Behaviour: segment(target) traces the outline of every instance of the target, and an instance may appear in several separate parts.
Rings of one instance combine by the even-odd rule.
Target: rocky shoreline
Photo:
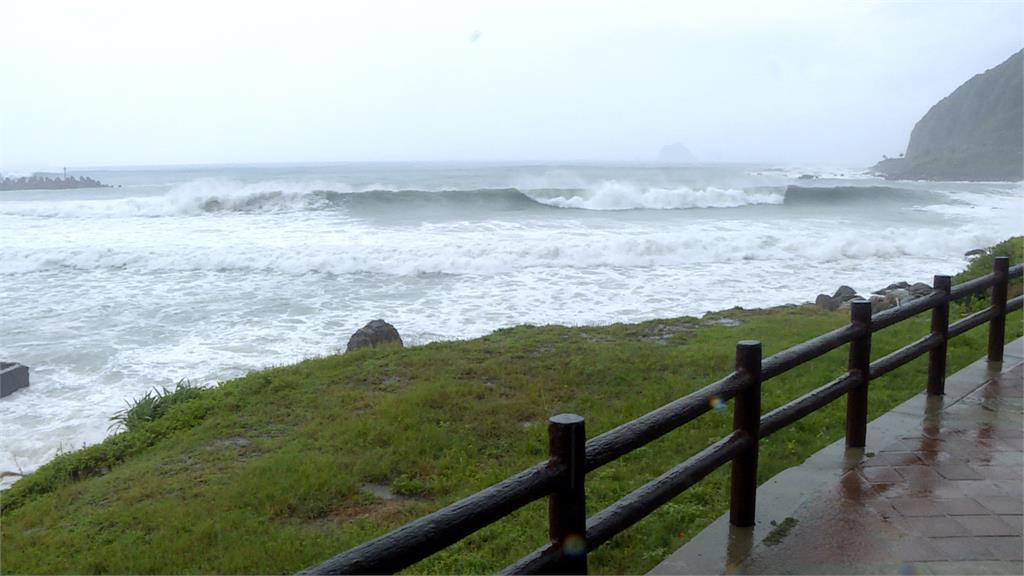
[[[932,292],[932,287],[927,284],[918,282],[913,284],[904,281],[891,284],[884,288],[873,292],[866,297],[860,295],[851,287],[844,285],[840,286],[832,296],[825,294],[819,294],[813,303],[818,307],[829,311],[842,310],[848,310],[854,300],[862,299],[872,302],[872,313],[898,307],[907,302],[927,295]]]
[[[861,296],[851,287],[844,285],[840,286],[831,296],[827,294],[819,294],[814,301],[813,305],[829,311],[844,310],[850,309],[852,301],[859,299],[869,300],[872,304],[872,314],[900,306],[912,300],[928,295],[933,290],[932,286],[922,282],[911,284],[905,281],[901,281],[889,285],[866,296]],[[968,263],[972,263],[980,257],[999,253],[994,250],[1003,244],[989,249],[975,249],[965,252],[964,257]]]

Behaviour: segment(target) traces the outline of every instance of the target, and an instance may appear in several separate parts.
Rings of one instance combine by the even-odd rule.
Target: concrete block
[[[5,397],[19,389],[29,386],[29,367],[13,362],[0,362],[0,397]]]

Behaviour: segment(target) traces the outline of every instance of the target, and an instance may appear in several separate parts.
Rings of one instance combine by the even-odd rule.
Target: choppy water
[[[884,182],[854,171],[763,166],[346,164],[325,166],[225,167],[80,171],[117,187],[85,190],[0,192],[0,299],[4,303],[0,356],[32,367],[32,386],[0,401],[0,470],[33,469],[62,449],[102,440],[110,414],[147,390],[185,378],[208,385],[256,368],[342,350],[350,333],[373,318],[384,318],[395,324],[408,343],[471,337],[518,323],[592,324],[702,313],[735,305],[755,307],[805,301],[845,283],[865,292],[898,280],[929,281],[933,274],[960,271],[964,252],[1022,233],[1020,184]],[[791,183],[814,189],[785,192]],[[808,172],[822,176],[814,180],[795,179]]]

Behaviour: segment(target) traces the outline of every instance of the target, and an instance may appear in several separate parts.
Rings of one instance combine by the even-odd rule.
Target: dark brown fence
[[[735,371],[721,380],[586,441],[583,417],[567,413],[549,419],[549,459],[497,484],[305,570],[303,574],[379,574],[396,572],[429,556],[540,498],[549,497],[549,542],[506,568],[501,573],[541,573],[586,574],[587,554],[643,518],[727,462],[732,461],[730,522],[737,527],[754,525],[758,442],[846,394],[847,398],[846,446],[865,447],[869,382],[928,352],[929,358],[927,393],[940,396],[944,391],[947,341],[989,321],[988,361],[1002,362],[1006,313],[1022,309],[1023,295],[1007,301],[1008,280],[1022,276],[1022,265],[1010,268],[1008,258],[1000,257],[995,259],[993,273],[952,287],[949,276],[935,276],[932,293],[904,305],[872,315],[869,301],[852,302],[850,324],[763,359],[760,342],[742,341],[737,344]],[[649,443],[708,412],[716,396],[721,402],[735,397],[733,432],[591,517],[585,514],[585,475]],[[761,383],[846,344],[850,344],[848,372],[821,387],[766,414],[761,415]],[[871,362],[871,334],[928,310],[933,311],[930,334],[875,361]],[[991,306],[949,325],[949,303],[991,289]]]

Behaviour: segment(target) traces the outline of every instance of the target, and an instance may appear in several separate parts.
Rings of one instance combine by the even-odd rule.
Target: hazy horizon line
[[[8,173],[57,173],[64,169],[93,171],[102,170],[129,170],[240,167],[319,166],[368,165],[402,165],[414,164],[437,165],[480,165],[491,164],[517,166],[539,165],[594,164],[614,164],[676,166],[726,166],[749,165],[780,165],[810,167],[840,167],[868,169],[869,165],[862,166],[839,162],[801,161],[797,160],[716,160],[685,162],[660,161],[656,159],[596,159],[574,158],[548,159],[496,159],[448,159],[322,160],[214,162],[176,162],[149,164],[103,164],[52,166],[28,168],[0,168],[0,175]]]

